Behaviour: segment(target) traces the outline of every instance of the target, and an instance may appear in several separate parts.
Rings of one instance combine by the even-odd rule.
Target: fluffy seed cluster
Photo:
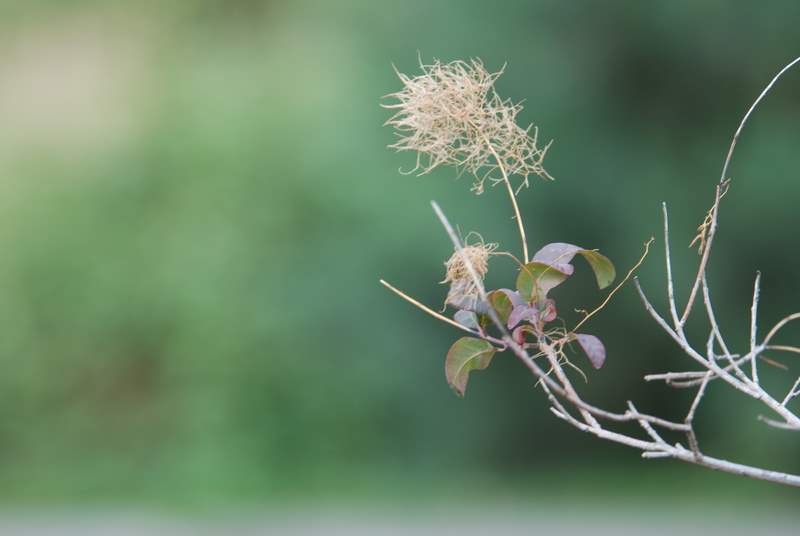
[[[397,73],[404,86],[402,90],[385,97],[397,101],[383,106],[396,112],[385,124],[395,128],[399,139],[389,147],[401,151],[415,151],[417,155],[416,167],[408,173],[426,174],[441,165],[453,165],[475,177],[473,192],[482,193],[486,179],[495,184],[503,180],[498,172],[502,164],[508,176],[515,175],[521,179],[517,189],[527,186],[530,174],[553,180],[542,165],[549,143],[540,148],[537,144],[538,131],[536,127],[521,128],[515,121],[523,106],[499,98],[493,85],[502,72],[489,73],[480,60],[474,59],[468,62],[458,61],[444,64],[436,59],[431,65],[420,64],[423,73],[415,77]]]
[[[472,309],[478,297],[478,289],[470,274],[464,259],[465,256],[477,274],[482,280],[488,272],[488,264],[489,258],[499,245],[495,243],[486,244],[481,240],[478,244],[465,245],[460,253],[457,249],[445,263],[446,271],[445,279],[441,283],[451,283],[446,302],[458,308],[467,309]]]

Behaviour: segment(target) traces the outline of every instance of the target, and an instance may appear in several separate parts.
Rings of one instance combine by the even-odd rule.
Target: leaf
[[[521,345],[525,343],[525,333],[531,333],[535,338],[537,334],[532,325],[524,324],[514,329],[512,333],[512,337],[514,341]]]
[[[603,366],[606,359],[606,351],[604,346],[600,339],[592,335],[584,334],[575,334],[575,338],[589,359],[592,365],[595,369],[599,369]]]
[[[479,327],[477,315],[473,311],[459,310],[454,315],[454,320],[463,326],[472,329],[478,329]]]
[[[507,321],[508,328],[512,329],[521,322],[525,320],[531,323],[536,323],[539,318],[539,313],[537,309],[527,304],[523,304],[521,305],[515,306]]]
[[[492,307],[494,308],[502,322],[507,322],[508,318],[512,311],[515,305],[525,303],[516,292],[506,289],[500,289],[490,292],[488,295],[489,301]]]
[[[550,243],[537,251],[532,260],[552,266],[569,275],[573,274],[574,267],[569,263],[577,252],[583,249],[576,245],[564,243]]]
[[[571,273],[564,272],[551,265],[535,261],[527,264],[521,269],[518,275],[516,284],[519,292],[523,299],[527,301],[544,298],[549,290],[563,282]]]
[[[603,289],[612,284],[616,276],[615,268],[613,264],[608,258],[596,251],[583,249],[578,251],[589,263],[596,277],[599,289]]]
[[[547,299],[545,303],[543,308],[540,313],[541,317],[544,322],[549,322],[555,320],[557,316],[557,311],[555,301],[551,299]]]
[[[576,254],[582,255],[590,265],[596,277],[599,289],[603,289],[607,287],[614,281],[616,274],[613,263],[606,257],[596,251],[585,249],[575,245],[566,243],[552,243],[545,246],[534,255],[533,260],[549,265],[569,275],[573,272],[574,268],[570,263]]]
[[[466,389],[469,373],[474,370],[483,370],[488,367],[497,349],[486,341],[471,337],[464,337],[457,340],[448,351],[445,363],[445,371],[448,383],[459,397],[463,397]]]

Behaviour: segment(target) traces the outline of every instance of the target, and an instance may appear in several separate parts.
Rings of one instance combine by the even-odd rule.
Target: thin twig
[[[784,430],[795,431],[800,431],[800,425],[796,425],[792,424],[782,421],[778,421],[759,415],[757,419],[772,427]]]
[[[794,346],[780,345],[768,345],[764,346],[765,351],[766,350],[782,351],[787,352],[800,354],[800,348]]]
[[[757,323],[758,305],[760,290],[760,283],[761,273],[757,272],[754,284],[753,296],[751,310],[750,333],[750,353],[755,357],[756,349]],[[751,369],[752,379],[755,384],[759,385],[758,369],[757,366],[758,359],[753,358],[751,361]]]
[[[800,391],[798,391],[798,386],[800,386],[800,378],[799,376],[781,403],[782,406],[786,406],[786,404],[796,396],[800,395]]]
[[[715,202],[713,208],[711,222],[708,236],[703,254],[687,305],[681,320],[684,322],[688,317],[695,299],[696,293],[700,282],[701,274],[705,272],[705,268],[707,264],[709,255],[717,224],[719,202],[723,193],[722,187],[727,177],[727,173],[733,154],[736,145],[742,131],[749,118],[758,105],[769,92],[782,75],[792,67],[800,62],[800,57],[798,57],[786,65],[777,73],[757,97],[743,117],[737,128],[733,137],[726,157],[723,165],[719,181],[716,190]]]
[[[648,422],[644,419],[639,419],[638,421],[643,430],[656,442],[662,445],[668,445],[663,439]],[[638,414],[639,412],[631,401],[626,401],[630,411],[635,414]]]
[[[750,385],[751,381],[744,373],[739,366],[734,357],[729,350],[722,336],[714,311],[710,295],[710,290],[707,281],[707,277],[704,271],[702,278],[703,299],[708,319],[712,330],[719,345],[723,352],[724,357],[729,361],[731,367],[726,367],[726,371],[732,367],[737,378],[745,384]]]
[[[491,142],[484,137],[485,142],[489,150],[495,159],[500,170],[510,198],[522,243],[524,263],[527,264],[529,260],[528,246],[523,222],[514,191],[502,161]]]
[[[725,180],[728,167],[731,161],[735,146],[744,127],[750,116],[761,101],[771,89],[781,76],[792,67],[796,64],[800,62],[800,57],[798,57],[786,65],[779,71],[767,85],[752,104],[741,121],[735,133],[730,145],[722,170],[720,178],[720,184]]]
[[[676,303],[674,293],[674,286],[672,273],[670,249],[668,212],[666,203],[662,201],[663,226],[665,257],[667,280],[667,286],[668,302],[671,316],[673,320],[673,325],[676,332],[681,333],[683,325],[678,316]]]
[[[680,320],[681,325],[685,324],[694,304],[701,281],[704,276],[710,255],[711,248],[715,237],[717,227],[719,206],[722,197],[723,185],[717,184],[715,192],[715,198],[711,213],[711,217],[704,249],[692,287],[682,316]]]
[[[539,341],[539,347],[547,358],[560,383],[568,395],[573,399],[579,399],[577,393],[569,380],[565,374],[552,347],[543,341]],[[582,417],[590,427],[596,428],[600,428],[599,424],[592,414],[587,409],[579,408]]]
[[[573,333],[577,331],[584,323],[607,305],[613,296],[629,279],[632,275],[641,265],[648,254],[650,246],[655,239],[651,238],[644,244],[644,251],[642,255],[635,265],[629,270],[625,277],[607,296],[602,303],[580,320],[572,330]]]
[[[382,279],[378,281],[384,286],[402,298],[435,318],[472,335],[489,341],[499,345],[505,346],[504,342],[493,337],[477,332],[439,313],[403,292]]]
[[[794,313],[784,318],[777,323],[775,325],[768,333],[764,339],[762,344],[766,346],[775,335],[781,329],[790,322],[795,320],[800,319],[800,312]]]

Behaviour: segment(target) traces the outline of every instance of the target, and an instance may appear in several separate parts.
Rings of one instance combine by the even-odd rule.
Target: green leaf
[[[549,290],[563,282],[569,275],[551,265],[541,262],[534,261],[527,264],[521,269],[518,275],[516,284],[519,292],[523,299],[527,301],[531,301],[535,299],[543,299]]]
[[[506,323],[513,309],[514,305],[511,299],[507,294],[506,291],[500,290],[495,290],[488,294],[489,301],[491,305],[495,310],[503,323]]]
[[[473,370],[483,370],[488,367],[497,349],[485,340],[469,337],[463,337],[456,341],[448,351],[445,363],[445,371],[448,383],[459,397],[463,397],[466,389],[469,373]]]
[[[598,286],[601,289],[608,287],[614,280],[616,276],[615,268],[613,264],[608,258],[596,251],[583,249],[578,251],[589,263],[596,277]]]

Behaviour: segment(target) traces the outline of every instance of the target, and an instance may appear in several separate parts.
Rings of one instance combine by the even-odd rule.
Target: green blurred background
[[[501,95],[526,102],[520,119],[540,125],[542,137],[556,139],[545,163],[556,182],[536,182],[521,198],[532,247],[559,240],[600,248],[624,271],[639,257],[643,241],[660,232],[660,201],[670,204],[679,299],[684,300],[697,255],[686,247],[709,203],[731,135],[745,110],[772,75],[799,52],[800,3],[789,0],[756,7],[744,2],[379,1],[345,0],[334,2],[233,0],[121,2],[37,1],[0,3],[0,499],[2,506],[137,505],[200,508],[251,505],[281,509],[298,504],[371,505],[518,501],[521,506],[565,501],[672,500],[690,505],[752,501],[791,508],[797,495],[785,489],[661,461],[642,461],[636,451],[599,442],[554,419],[529,376],[510,357],[500,356],[489,370],[473,376],[466,399],[456,398],[445,383],[442,359],[458,333],[422,314],[378,285],[382,277],[435,307],[445,298],[442,263],[452,251],[428,204],[436,198],[454,222],[514,251],[519,246],[504,191],[495,188],[476,198],[450,168],[420,178],[398,174],[414,157],[392,153],[380,97],[400,88],[391,66],[415,74],[418,52],[425,60],[481,57],[491,71],[509,63],[497,86]],[[746,341],[747,311],[755,269],[763,270],[763,326],[797,309],[796,203],[800,196],[800,70],[788,74],[746,129],[732,165],[733,187],[723,206],[719,239],[710,272],[723,326],[737,344]],[[589,328],[608,344],[608,363],[585,388],[589,401],[619,411],[630,398],[641,408],[677,419],[692,394],[642,382],[644,373],[684,369],[689,363],[645,314],[632,288],[626,288]],[[760,407],[714,385],[697,419],[706,452],[777,469],[800,472],[800,438],[757,423]],[[557,290],[563,313],[600,302],[588,269]],[[663,307],[663,256],[657,247],[641,270],[642,283]],[[769,381],[783,391],[800,370],[793,357],[777,356],[792,370],[769,370]],[[498,259],[488,279],[493,286],[509,286],[514,267]],[[783,332],[783,342],[798,344],[800,333],[794,327]],[[699,321],[692,332],[703,341],[705,326]]]

